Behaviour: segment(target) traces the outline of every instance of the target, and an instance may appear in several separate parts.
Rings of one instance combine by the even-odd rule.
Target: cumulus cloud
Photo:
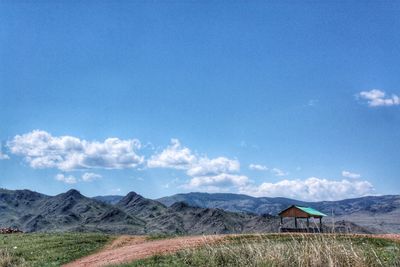
[[[23,156],[32,168],[57,168],[64,171],[80,169],[91,169],[95,168],[112,169],[133,168],[142,163],[144,160],[143,156],[139,156],[136,152],[140,147],[140,143],[137,139],[123,140],[116,138],[108,138],[102,142],[82,140],[72,136],[62,136],[56,137],[47,132],[39,130],[35,130],[29,133],[15,136],[7,145],[12,153],[18,155]]]
[[[385,92],[378,89],[373,89],[369,91],[364,91],[360,92],[357,96],[362,99],[366,100],[369,106],[372,107],[385,106],[389,106],[400,105],[400,99],[398,95],[393,94],[389,97],[387,97]]]
[[[186,169],[190,166],[196,161],[196,157],[192,153],[190,149],[183,147],[178,139],[171,139],[171,145],[169,146],[160,153],[152,156],[147,162],[147,166],[150,168],[167,168],[182,169]]]
[[[266,166],[258,164],[250,164],[249,167],[250,170],[256,170],[261,171],[268,170],[268,168]]]
[[[225,191],[229,188],[244,186],[248,181],[248,177],[246,176],[236,174],[240,169],[240,165],[239,161],[226,158],[220,157],[213,159],[209,159],[204,157],[199,159],[187,170],[187,174],[192,177],[188,183],[184,185],[184,188],[191,189],[195,189],[210,192],[221,192]]]
[[[87,172],[83,174],[80,179],[79,179],[72,175],[57,174],[55,177],[55,180],[69,184],[74,184],[80,181],[87,182],[91,182],[95,180],[100,179],[102,176],[98,174]]]
[[[249,179],[245,176],[234,174],[240,171],[240,164],[238,160],[224,157],[219,157],[211,159],[205,156],[198,156],[197,154],[193,154],[189,148],[182,146],[178,139],[172,139],[170,145],[160,153],[154,155],[148,160],[147,165],[150,168],[168,168],[184,170],[191,178],[189,182],[183,185],[184,188],[191,189],[195,189],[207,191],[219,191],[224,188],[243,185]]]
[[[288,175],[288,173],[278,168],[273,168],[272,170],[271,168],[271,172],[276,176],[279,176],[280,177]]]
[[[102,176],[98,174],[87,172],[82,175],[82,181],[87,182],[91,182],[95,180],[100,179]]]
[[[257,185],[246,176],[240,174],[240,164],[238,160],[224,157],[211,158],[193,153],[189,148],[182,146],[178,139],[172,139],[170,145],[162,151],[151,156],[147,161],[147,168],[170,168],[184,171],[191,178],[181,186],[187,189],[193,189],[211,192],[237,192],[255,196],[284,197],[315,201],[322,200],[334,200],[352,197],[357,197],[373,193],[375,188],[367,181],[357,180],[350,181],[345,179],[340,181],[324,179],[313,177],[303,180],[296,179],[291,181],[287,179],[272,183],[266,182]],[[32,168],[55,168],[65,171],[100,168],[109,169],[132,168],[144,162],[144,157],[137,154],[136,150],[140,149],[140,143],[137,139],[129,140],[121,140],[117,138],[108,138],[102,142],[82,140],[72,136],[54,136],[44,131],[36,130],[26,134],[15,136],[7,145],[11,154],[22,155]],[[71,175],[57,174],[54,178],[58,181],[73,185],[78,182],[89,182],[101,178],[101,175],[86,171],[79,179]],[[257,164],[250,164],[248,169],[257,170],[268,170],[277,176],[285,176],[289,173],[277,168],[269,169],[265,166]],[[361,178],[360,174],[345,171],[341,174],[347,178]]]
[[[238,187],[245,186],[248,182],[249,180],[247,176],[234,174],[221,173],[221,174],[210,176],[193,177],[188,184],[185,185],[186,188],[191,188],[189,189],[197,188],[195,189],[206,187],[219,187],[226,188],[234,186],[234,187]]]
[[[224,157],[220,157],[213,159],[209,159],[206,157],[202,157],[195,161],[189,168],[187,172],[188,176],[204,176],[223,173],[227,173],[238,172],[240,169],[240,164],[238,160],[232,160]]]
[[[73,176],[72,175],[66,176],[63,174],[57,174],[55,177],[56,180],[62,182],[66,183],[67,184],[73,184],[77,183],[77,179]]]
[[[344,170],[343,172],[342,170],[342,176],[348,178],[356,179],[361,177],[361,175],[357,173],[355,173],[348,171]]]
[[[310,201],[333,200],[337,200],[346,198],[363,196],[375,192],[372,184],[367,181],[353,181],[343,180],[339,181],[316,178],[317,177],[311,177],[305,180],[284,180],[274,183],[263,183],[258,186],[254,186],[250,185],[245,187],[240,188],[240,192],[243,193],[255,196],[284,197]]]
[[[152,156],[147,162],[147,166],[150,168],[168,168],[185,170],[189,176],[209,176],[224,173],[236,172],[240,170],[240,164],[238,160],[234,160],[223,157],[219,157],[211,159],[207,157],[200,157],[192,153],[190,149],[181,145],[180,141],[176,139],[172,139],[170,145],[160,153]]]
[[[289,173],[281,169],[275,167],[275,168],[270,169],[267,167],[263,165],[257,164],[250,164],[249,167],[250,170],[254,170],[261,171],[269,170],[273,175],[281,177],[284,176],[288,175]]]

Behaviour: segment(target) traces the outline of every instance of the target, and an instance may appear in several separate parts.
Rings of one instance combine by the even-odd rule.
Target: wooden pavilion
[[[283,232],[322,232],[322,217],[328,216],[327,215],[319,211],[309,207],[304,207],[293,205],[283,210],[279,213],[281,224],[280,231]],[[294,218],[295,227],[291,228],[283,227],[283,218],[287,217]],[[310,227],[310,218],[319,219],[319,227],[315,228],[316,227]],[[298,228],[298,219],[306,219],[306,228]]]

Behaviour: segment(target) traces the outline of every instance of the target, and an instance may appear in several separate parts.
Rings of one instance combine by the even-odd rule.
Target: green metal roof
[[[316,216],[327,216],[327,215],[319,211],[312,208],[308,207],[294,206],[301,210],[311,215]]]

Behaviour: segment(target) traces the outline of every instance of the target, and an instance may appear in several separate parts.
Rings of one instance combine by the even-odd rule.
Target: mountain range
[[[248,233],[253,232],[276,232],[279,228],[279,219],[276,215],[278,211],[292,204],[314,207],[328,214],[335,214],[335,217],[325,218],[325,230],[331,230],[333,224],[335,231],[348,231],[364,233],[377,232],[400,232],[399,222],[400,196],[390,196],[370,197],[337,201],[311,202],[304,202],[283,198],[254,198],[246,195],[193,193],[176,195],[155,200],[145,198],[135,192],[131,192],[125,196],[100,196],[92,198],[86,197],[76,190],[71,190],[55,196],[50,196],[28,190],[14,190],[0,189],[0,227],[15,227],[27,232],[43,232],[74,231],[137,234],[163,233],[172,234]],[[384,222],[380,224],[372,224],[374,218]],[[289,225],[292,221],[286,221],[285,225]]]
[[[220,209],[192,207],[183,202],[178,202],[168,207],[157,201],[145,198],[132,191],[112,204],[84,196],[74,189],[55,196],[50,196],[27,190],[12,190],[0,189],[0,228],[5,227],[17,228],[25,232],[48,232],[69,231],[135,234],[163,233],[174,234],[202,234],[225,233],[262,232],[272,232],[278,229],[279,221],[274,217],[225,211]]]
[[[400,195],[369,196],[357,198],[333,201],[308,202],[279,197],[274,198],[268,197],[253,197],[239,194],[219,193],[210,194],[208,193],[188,193],[186,194],[178,194],[171,196],[158,199],[158,201],[168,206],[176,202],[184,202],[193,206],[222,209],[227,211],[238,212],[248,212],[261,215],[263,214],[276,215],[285,208],[291,205],[297,205],[315,208],[329,215],[331,220],[339,221],[344,220],[352,222],[376,232],[393,232],[400,233]]]

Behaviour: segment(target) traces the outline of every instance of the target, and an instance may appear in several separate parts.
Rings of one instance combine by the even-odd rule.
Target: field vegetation
[[[239,235],[227,236],[221,241],[195,248],[185,249],[171,255],[159,255],[118,266],[122,267],[155,266],[244,266],[248,267],[253,266],[350,266],[354,267],[375,266],[400,266],[400,242],[379,238],[365,236],[330,234],[264,234],[252,235]],[[67,233],[61,234],[20,234],[0,235],[0,267],[51,266],[59,266],[86,255],[92,254],[99,250],[112,240],[114,240],[114,236],[99,234]],[[171,237],[164,235],[154,235],[147,238],[148,242]]]
[[[111,241],[114,237],[109,235],[99,234],[73,233],[56,233],[54,234],[12,234],[0,235],[0,267],[38,266],[59,266],[64,263],[66,263],[78,258],[92,253],[104,246],[106,243]]]
[[[376,266],[400,266],[400,245],[398,242],[377,238],[343,235],[287,235],[271,234],[269,235],[243,235],[231,237],[221,243],[194,249],[183,250],[177,253],[170,255],[157,255],[150,258],[123,265],[123,267],[150,266],[247,266],[349,266],[353,267]]]

